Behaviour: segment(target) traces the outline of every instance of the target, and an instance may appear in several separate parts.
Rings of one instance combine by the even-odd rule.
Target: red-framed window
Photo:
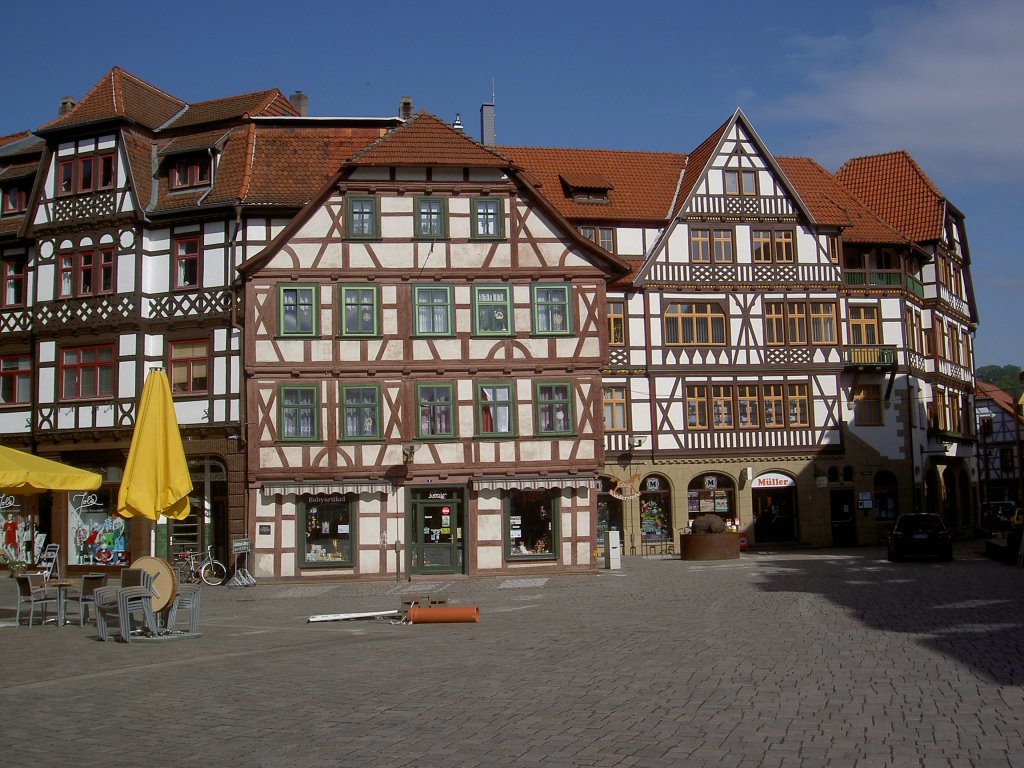
[[[31,359],[28,355],[0,356],[0,405],[24,404],[31,402]]]
[[[178,189],[209,185],[211,173],[211,161],[207,154],[201,155],[185,155],[173,159],[169,169],[168,184],[170,189]]]
[[[25,302],[25,261],[21,259],[8,259],[0,262],[0,306],[5,308],[24,306]]]
[[[70,297],[82,297],[112,293],[114,288],[114,253],[112,248],[102,248],[58,254],[58,296],[63,298]]]
[[[23,185],[13,185],[4,187],[0,196],[0,213],[5,215],[23,212],[27,209],[27,188]]]
[[[199,286],[200,265],[200,240],[198,236],[176,237],[172,244],[173,266],[173,288],[178,289],[194,288]]]
[[[171,390],[173,394],[199,394],[208,392],[209,351],[209,342],[205,339],[174,341],[170,343],[169,366]]]
[[[115,186],[116,176],[116,166],[113,152],[83,154],[58,161],[58,178],[57,195],[81,194],[110,189]]]
[[[61,351],[61,391],[63,399],[93,399],[113,396],[114,360],[114,345],[103,345],[86,347],[68,348]]]

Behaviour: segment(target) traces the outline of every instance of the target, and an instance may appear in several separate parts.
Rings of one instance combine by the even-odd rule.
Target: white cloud
[[[804,150],[830,166],[853,156],[906,148],[924,165],[940,164],[951,177],[967,175],[995,182],[1018,176],[1024,164],[1024,147],[1018,138],[1024,117],[1024,48],[1019,37],[1024,25],[1024,5],[1017,0],[981,0],[969,4],[942,0],[880,11],[872,17],[869,32],[857,38],[836,35],[790,39],[790,67],[798,69],[804,85],[783,102],[771,117],[781,122],[798,124],[802,137],[811,129],[811,145]]]

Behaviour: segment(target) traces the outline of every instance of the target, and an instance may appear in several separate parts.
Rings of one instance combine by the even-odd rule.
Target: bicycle
[[[212,544],[206,548],[205,555],[201,557],[197,551],[189,550],[183,550],[177,554],[175,566],[180,583],[193,583],[200,580],[209,585],[219,585],[223,583],[227,575],[226,567],[212,556]]]

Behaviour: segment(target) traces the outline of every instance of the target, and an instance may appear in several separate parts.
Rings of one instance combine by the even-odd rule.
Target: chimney
[[[59,105],[58,115],[64,115],[71,111],[76,105],[76,100],[70,96],[66,96],[61,98]]]
[[[302,117],[308,116],[308,97],[302,92],[297,90],[288,97],[289,101],[299,114]]]
[[[407,96],[403,96],[400,100],[399,109],[399,118],[403,120],[409,120],[413,115],[413,103],[411,97]]]
[[[495,107],[493,102],[481,104],[480,112],[481,134],[481,144],[488,146],[495,146],[495,115],[494,111]]]
[[[452,124],[453,128],[460,133],[464,133],[464,127],[461,118],[461,113],[456,113],[455,118]]]

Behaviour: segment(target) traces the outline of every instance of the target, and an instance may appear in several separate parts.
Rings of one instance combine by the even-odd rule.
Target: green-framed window
[[[473,238],[484,239],[499,239],[504,237],[504,208],[502,199],[497,197],[476,197],[471,200],[471,232]]]
[[[350,494],[301,495],[296,517],[297,531],[297,541],[303,542],[301,551],[302,567],[324,567],[353,566],[355,562],[355,550],[357,518],[356,509],[356,497]]]
[[[343,440],[379,440],[381,435],[380,387],[361,385],[343,385],[341,389]]]
[[[453,334],[453,327],[452,286],[435,286],[413,286],[413,297],[415,324],[415,336],[449,336]]]
[[[531,490],[511,489],[504,500],[505,531],[504,540],[506,560],[551,560],[558,558],[559,528],[559,491],[552,489],[541,489]]]
[[[474,334],[481,336],[507,336],[513,334],[512,291],[511,286],[474,286],[473,290],[474,318]]]
[[[419,384],[416,389],[418,421],[417,428],[417,435],[422,438],[442,438],[455,436],[455,408],[453,396],[453,386],[449,384],[439,384],[433,385]]]
[[[568,335],[571,331],[570,298],[570,285],[532,285],[534,325],[535,333],[545,335]]]
[[[345,199],[346,231],[348,239],[376,239],[380,237],[380,221],[378,200],[375,196],[349,195]]]
[[[340,335],[346,337],[371,337],[380,335],[380,295],[378,286],[340,286],[341,318]]]
[[[478,383],[476,387],[477,433],[482,437],[509,437],[515,434],[514,413],[515,415],[514,386],[506,381],[495,383]]]
[[[425,239],[444,239],[448,235],[446,198],[433,196],[415,197],[414,205],[415,225],[415,237]]]
[[[289,284],[278,286],[279,326],[278,330],[280,336],[313,336],[317,334],[318,298],[316,286]]]
[[[279,393],[279,439],[286,441],[312,441],[319,440],[319,398],[317,386],[281,386]]]
[[[537,434],[570,434],[573,430],[572,389],[568,382],[540,382],[536,384],[535,395],[537,426]]]

